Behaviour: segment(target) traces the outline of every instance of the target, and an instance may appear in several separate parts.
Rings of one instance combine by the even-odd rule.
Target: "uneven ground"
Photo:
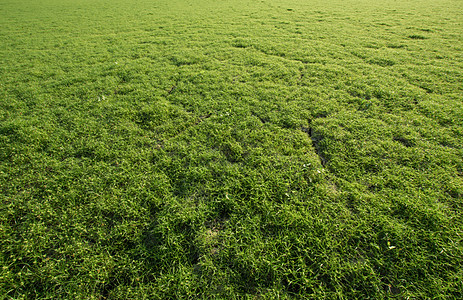
[[[462,1],[286,0],[111,0],[0,0],[0,294],[6,299],[78,299],[269,298],[381,299],[391,297],[461,299],[463,288],[463,5]]]

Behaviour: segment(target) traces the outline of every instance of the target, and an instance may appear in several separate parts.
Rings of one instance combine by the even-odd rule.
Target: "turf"
[[[1,0],[0,7],[0,294],[5,299],[135,299],[218,298],[377,299],[395,297],[402,299],[458,299],[463,297],[463,13],[462,1],[412,0],[399,1],[349,0],[229,0],[111,0]]]

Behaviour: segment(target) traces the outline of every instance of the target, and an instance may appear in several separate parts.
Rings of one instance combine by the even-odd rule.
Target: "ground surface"
[[[463,295],[463,200],[463,5],[462,1],[246,0],[221,1],[205,0],[36,0],[0,0],[0,294],[6,299],[93,299],[240,298],[279,298],[377,299],[389,297],[455,299]]]

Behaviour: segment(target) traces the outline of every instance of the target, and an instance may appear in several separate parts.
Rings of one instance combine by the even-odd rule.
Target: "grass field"
[[[463,2],[458,0],[343,0],[0,0],[0,299],[235,299],[317,299],[462,299],[463,292]]]

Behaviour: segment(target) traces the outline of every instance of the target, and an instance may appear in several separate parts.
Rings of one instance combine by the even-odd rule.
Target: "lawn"
[[[463,292],[463,2],[458,0],[261,0],[0,0],[0,299],[385,299],[461,299]]]

